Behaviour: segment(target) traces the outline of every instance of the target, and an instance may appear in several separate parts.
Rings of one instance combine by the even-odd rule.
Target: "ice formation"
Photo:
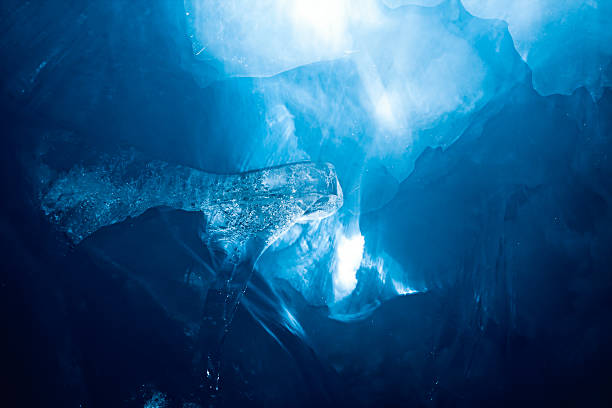
[[[355,46],[353,35],[356,27],[366,28],[378,25],[380,12],[372,0],[338,0],[330,2],[324,0],[269,0],[254,2],[246,0],[219,2],[212,0],[185,0],[185,6],[194,52],[197,58],[216,61],[224,73],[233,76],[270,76],[289,69],[319,61],[339,58],[353,51]]]
[[[407,5],[413,5],[427,7],[431,7],[436,6],[445,1],[446,0],[381,0],[387,7],[394,8]]]
[[[267,76],[315,62],[352,56],[367,58],[382,43],[390,44],[394,41],[380,41],[381,34],[394,33],[395,39],[402,38],[403,50],[412,57],[405,60],[409,69],[411,60],[418,64],[416,72],[449,75],[438,71],[426,59],[418,58],[413,49],[428,44],[427,34],[436,34],[437,45],[426,49],[425,56],[432,56],[453,43],[453,38],[445,37],[445,30],[435,26],[435,14],[418,7],[443,9],[464,8],[475,17],[504,20],[507,24],[516,49],[533,71],[534,88],[544,95],[556,93],[568,94],[580,86],[586,86],[594,95],[601,95],[602,88],[610,85],[612,56],[610,26],[612,22],[612,3],[606,0],[523,0],[519,1],[497,0],[385,0],[335,1],[331,2],[271,0],[259,3],[237,0],[220,3],[208,0],[186,0],[186,9],[195,55],[217,65],[221,72],[233,76]],[[471,61],[472,47],[459,47],[450,52],[459,56],[455,60],[443,58],[436,62],[449,64],[458,77],[466,76],[465,81],[478,87],[480,66]],[[394,120],[394,100],[410,101],[414,97],[421,103],[420,94],[427,83],[416,80],[409,86],[417,88],[407,97],[400,98],[395,92],[397,86],[385,92],[374,89],[375,104],[384,120]],[[470,37],[470,27],[461,27],[458,37]],[[398,30],[393,21],[400,16],[404,19],[403,29]],[[374,59],[374,74],[385,66]],[[433,22],[423,31],[420,20]],[[382,75],[378,88],[389,86]],[[403,36],[402,30],[410,31],[411,36]],[[417,19],[405,17],[412,14],[421,16]],[[397,47],[391,55],[402,54]],[[402,65],[390,65],[393,71]],[[362,72],[369,68],[364,63]],[[268,24],[257,24],[265,20]]]
[[[219,381],[220,347],[230,326],[236,308],[252,274],[254,264],[264,250],[295,223],[318,220],[334,213],[343,204],[343,194],[333,165],[304,162],[230,175],[212,174],[188,167],[155,160],[147,160],[132,151],[90,167],[76,166],[64,173],[54,176],[52,171],[44,166],[41,172],[45,187],[41,193],[41,207],[49,218],[76,243],[102,228],[140,215],[150,208],[163,206],[186,211],[201,211],[206,217],[206,230],[203,237],[212,255],[215,277],[206,291],[206,299],[198,343],[202,352],[198,364],[210,392],[214,393],[218,388]]]
[[[238,110],[250,113],[237,124],[224,122],[223,127],[250,126],[252,138],[245,141],[250,147],[236,153],[234,146],[222,146],[227,155],[249,169],[282,158],[314,158],[335,163],[343,180],[345,207],[341,214],[319,223],[297,226],[278,245],[282,250],[267,253],[259,264],[265,276],[285,279],[314,305],[333,305],[345,296],[355,305],[366,305],[410,290],[396,290],[387,276],[393,275],[398,288],[425,288],[424,283],[415,281],[389,255],[370,247],[379,239],[374,233],[360,234],[358,227],[360,217],[389,203],[397,193],[399,183],[410,174],[418,157],[429,146],[449,146],[458,138],[476,112],[525,77],[527,69],[514,47],[505,23],[474,18],[456,1],[386,2],[387,8],[374,1],[334,2],[330,15],[316,7],[302,7],[300,2],[269,1],[261,4],[233,1],[218,4],[207,1],[187,1],[187,19],[197,57],[214,63],[224,77],[248,76],[256,79],[232,78],[207,88],[221,93],[219,112]],[[362,236],[364,241],[363,257],[355,256],[349,268],[345,267],[348,251],[336,250],[344,235],[349,238]],[[218,132],[219,122],[211,119],[208,134],[223,141],[224,133]],[[337,11],[336,26],[328,30],[325,25],[328,17]],[[305,14],[298,24],[289,24],[296,12]],[[380,44],[402,43],[391,52]],[[366,279],[380,293],[364,289]],[[248,41],[268,46],[248,46]],[[264,16],[268,25],[257,24]],[[352,292],[359,293],[359,299],[348,295]],[[333,306],[333,313],[345,311]],[[353,285],[360,276],[363,284]]]
[[[542,384],[542,366],[555,373],[559,355],[582,361],[593,378],[564,377],[565,382],[597,383],[611,335],[596,340],[606,327],[588,316],[608,315],[609,291],[611,203],[611,108],[612,2],[604,0],[194,0],[152,2],[139,0],[64,4],[8,1],[2,40],[5,140],[7,229],[9,265],[27,297],[3,284],[22,303],[45,311],[58,297],[58,310],[71,310],[63,321],[76,323],[65,329],[51,324],[44,337],[65,345],[64,333],[95,335],[101,345],[131,326],[147,334],[130,343],[146,349],[149,333],[172,332],[163,322],[167,314],[185,324],[186,342],[168,341],[149,353],[154,355],[173,342],[177,348],[167,354],[193,361],[187,350],[212,350],[222,338],[247,280],[250,284],[244,304],[259,323],[285,345],[303,334],[319,338],[332,364],[348,376],[356,405],[374,405],[383,393],[398,404],[448,404],[448,395],[464,395],[466,380],[490,378],[503,398],[514,383]],[[52,243],[37,240],[38,230],[16,183],[21,181],[11,164],[48,132],[74,132],[86,146],[127,144],[180,166],[129,156],[45,173],[41,207],[74,242],[83,241],[68,269],[38,252]],[[248,387],[269,395],[282,375],[267,351],[250,338],[241,345],[260,367],[251,372]],[[344,187],[344,207],[328,218],[294,224],[294,220],[318,217],[316,208],[340,204],[332,185],[315,183],[334,173],[323,166],[303,164],[225,176],[201,172],[195,168],[230,174],[305,160],[333,162]],[[147,331],[140,307],[128,308],[113,298],[122,294],[163,307]],[[108,270],[135,281],[134,288],[108,290],[99,286]],[[191,211],[156,212],[86,239],[97,229],[136,216],[156,205]],[[89,257],[91,247],[113,258],[94,277]],[[95,361],[99,349],[77,349],[65,361]],[[369,320],[330,327],[329,317],[345,320],[362,317],[382,304]],[[379,374],[396,385],[376,393],[368,387]],[[256,256],[285,229],[289,228],[258,261],[256,277],[249,277]],[[180,384],[186,379],[160,362],[158,370]],[[148,233],[163,220],[170,226],[156,242]],[[148,375],[151,366],[127,357],[124,363]],[[428,374],[441,374],[438,399],[424,392],[439,382]],[[119,372],[125,366],[98,358],[97,365],[109,364],[108,373]],[[109,316],[123,319],[123,324],[101,325]],[[57,156],[83,157],[54,146]],[[86,372],[81,390],[94,390]],[[593,392],[578,392],[583,405]],[[539,332],[546,341],[528,344]],[[534,358],[548,355],[548,361],[534,365]],[[205,321],[197,331],[205,301]],[[82,308],[89,298],[101,301]],[[199,334],[202,347],[192,347]],[[185,235],[184,223],[194,227]]]
[[[76,166],[48,183],[48,188],[41,193],[41,206],[50,219],[76,243],[102,228],[139,215],[151,208],[163,206],[186,211],[202,211],[207,219],[207,240],[218,242],[226,250],[240,249],[251,239],[256,238],[266,247],[296,222],[324,217],[332,213],[342,205],[342,192],[333,166],[329,164],[300,163],[231,175],[211,174],[196,169],[155,160],[147,161],[132,153],[89,168]]]
[[[255,76],[254,87],[265,103],[266,115],[280,111],[307,123],[308,131],[298,128],[295,120],[283,122],[285,131],[270,135],[267,128],[265,139],[291,140],[296,154],[309,157],[323,150],[334,164],[335,146],[356,143],[361,149],[355,161],[382,160],[395,178],[403,179],[410,173],[416,159],[427,146],[448,146],[459,136],[471,114],[489,102],[493,96],[514,84],[525,75],[524,65],[516,53],[504,23],[473,18],[458,2],[448,1],[433,7],[406,6],[390,9],[373,0],[331,2],[331,9],[316,6],[320,2],[282,1],[250,2],[235,0],[221,3],[204,0],[187,1],[188,22],[195,53],[218,66],[222,76]],[[380,44],[393,44],[402,43],[391,52]],[[343,156],[347,148],[339,148],[338,156]],[[338,166],[347,161],[342,157]],[[265,18],[266,24],[256,23]],[[321,149],[326,143],[332,146]]]
[[[600,96],[604,87],[612,85],[612,29],[612,2],[605,0],[537,0],[512,0],[461,0],[467,10],[474,15],[483,18],[494,18],[506,21],[517,50],[533,71],[533,85],[538,92],[545,95],[557,93],[569,94],[579,87],[584,86],[595,96]]]
[[[346,206],[339,216],[312,225],[296,227],[281,245],[282,253],[267,253],[262,266],[263,273],[286,279],[312,303],[330,305],[337,303],[334,293],[350,287],[365,296],[359,285],[352,285],[356,276],[377,275],[377,269],[361,264],[356,272],[351,266],[348,280],[331,279],[338,266],[338,236],[356,237],[359,231],[348,231],[350,225],[358,225],[362,216],[383,207],[397,195],[398,185],[412,173],[417,159],[429,147],[449,148],[478,116],[496,110],[487,108],[531,76],[539,94],[570,93],[580,86],[586,86],[596,97],[609,82],[610,54],[609,21],[612,15],[608,2],[571,0],[556,2],[548,0],[518,2],[457,0],[368,0],[327,2],[328,8],[318,2],[271,0],[257,3],[235,0],[218,3],[207,0],[186,0],[187,24],[196,58],[215,66],[221,77],[250,77],[254,79],[233,78],[224,81],[220,112],[234,110],[263,112],[244,119],[252,129],[257,129],[244,152],[228,152],[246,168],[259,167],[274,159],[314,158],[335,163],[343,179]],[[411,278],[406,266],[401,274],[393,257],[378,248],[379,232],[363,232],[365,256],[385,265],[376,284],[392,294],[430,286]],[[383,278],[392,268],[397,291],[389,288]],[[210,135],[215,133],[218,122],[211,120]]]

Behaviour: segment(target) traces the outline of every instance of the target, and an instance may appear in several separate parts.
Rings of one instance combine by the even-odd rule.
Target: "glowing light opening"
[[[392,281],[394,288],[398,294],[399,295],[408,295],[412,294],[419,293],[419,290],[414,289],[410,287],[409,286],[395,280],[392,280]]]
[[[355,289],[357,282],[356,274],[361,264],[363,258],[365,241],[363,235],[358,233],[350,237],[346,237],[340,232],[336,248],[336,268],[333,275],[334,296],[337,301],[347,296]]]
[[[301,34],[306,37],[314,35],[329,45],[336,46],[340,45],[346,38],[346,28],[349,18],[346,1],[310,0],[295,0],[292,4],[291,15],[295,25],[302,28],[304,30]]]

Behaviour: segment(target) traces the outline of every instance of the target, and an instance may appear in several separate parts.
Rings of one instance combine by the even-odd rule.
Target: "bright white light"
[[[365,238],[359,233],[347,238],[342,232],[339,232],[336,250],[336,268],[333,275],[333,279],[334,293],[336,301],[348,296],[355,288],[357,283],[356,273],[360,266],[363,258]]]
[[[340,58],[357,51],[354,37],[366,35],[384,21],[377,0],[184,0],[195,54],[205,60],[214,59],[222,63],[225,75],[234,76],[271,76],[290,69],[315,62]]]
[[[394,114],[392,104],[387,93],[384,93],[379,99],[375,107],[375,111],[376,115],[379,120],[383,124],[387,126],[395,126],[397,121]]]
[[[400,295],[412,294],[419,293],[419,290],[414,289],[395,280],[392,280],[393,285],[397,293]]]
[[[329,45],[340,45],[341,42],[346,39],[346,26],[348,22],[347,7],[347,2],[344,0],[331,1],[327,0],[295,0],[290,3],[292,7],[291,14],[296,28],[299,27],[304,31],[300,35],[309,36],[315,36]]]

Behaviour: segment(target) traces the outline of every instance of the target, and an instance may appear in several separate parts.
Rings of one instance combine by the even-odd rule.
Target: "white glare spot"
[[[377,118],[384,124],[388,126],[391,126],[396,123],[395,114],[394,116],[392,104],[387,93],[384,93],[379,99],[376,105],[375,110]]]
[[[292,16],[295,24],[302,27],[308,31],[310,35],[314,35],[331,45],[335,45],[344,39],[345,31],[348,18],[347,11],[347,5],[345,1],[313,0],[295,0],[293,4]]]
[[[418,293],[419,291],[412,288],[407,285],[402,284],[402,283],[395,280],[392,281],[392,282],[395,289],[398,294],[401,295],[411,294]]]
[[[347,296],[355,289],[357,282],[356,273],[360,266],[362,261],[364,250],[364,238],[359,232],[351,237],[347,237],[340,231],[336,249],[336,268],[333,275],[333,282],[335,299],[339,300]]]

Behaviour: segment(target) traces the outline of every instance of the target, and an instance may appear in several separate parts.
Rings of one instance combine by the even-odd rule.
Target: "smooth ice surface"
[[[224,74],[239,76],[269,76],[302,65],[341,57],[354,51],[353,30],[358,29],[367,29],[380,23],[379,12],[374,1],[368,0],[338,0],[330,2],[322,0],[267,0],[255,2],[244,0],[221,2],[210,0],[185,0],[185,7],[195,55],[201,59],[218,61]]]
[[[310,157],[323,153],[333,163],[337,153],[343,159],[348,148],[355,148],[360,163],[383,161],[393,176],[402,179],[410,173],[416,159],[427,146],[448,146],[460,135],[470,114],[482,107],[495,95],[522,79],[526,72],[504,24],[498,21],[485,21],[474,18],[456,1],[445,2],[436,7],[400,7],[391,10],[373,0],[354,2],[337,1],[326,7],[310,2],[270,1],[266,3],[234,1],[220,3],[194,0],[186,23],[194,32],[192,39],[207,57],[222,65],[226,75],[258,77],[255,88],[265,107],[267,126],[265,137],[289,148],[288,154]],[[319,43],[317,35],[299,31],[303,24],[331,43]],[[379,44],[399,43],[403,44],[390,52]],[[331,31],[318,25],[327,23],[327,18],[332,18]],[[292,24],[291,13],[299,15],[297,24]],[[262,15],[266,16],[266,24],[256,24]],[[313,50],[301,48],[302,42],[313,46]]]
[[[612,59],[612,2],[604,0],[488,0],[461,0],[467,10],[474,15],[483,18],[494,18],[506,21],[517,50],[533,71],[533,87],[544,96],[557,93],[569,94],[579,87],[584,86],[596,97],[601,96],[604,86],[610,86],[612,79],[611,65]]]
[[[429,7],[436,6],[447,0],[382,0],[383,4],[391,8],[394,8],[407,5],[413,5]]]
[[[473,17],[458,4],[445,3],[437,7],[401,7],[384,13],[385,24],[360,40],[363,51],[337,61],[319,63],[302,67],[268,78],[255,79],[255,87],[268,114],[282,114],[283,121],[273,122],[277,129],[263,134],[264,140],[278,140],[280,146],[295,146],[294,152],[336,163],[345,190],[345,208],[339,215],[324,222],[292,230],[289,247],[278,254],[268,254],[261,262],[270,262],[264,273],[286,279],[312,303],[331,305],[336,302],[334,286],[343,281],[331,278],[330,271],[337,275],[339,260],[345,257],[336,250],[341,238],[363,235],[365,249],[355,274],[378,289],[370,291],[355,285],[357,297],[351,300],[351,310],[371,310],[371,305],[402,293],[425,290],[427,285],[413,278],[409,270],[402,271],[395,259],[375,246],[380,233],[362,233],[359,228],[360,216],[385,207],[397,192],[399,183],[411,173],[418,157],[430,146],[448,147],[458,138],[476,113],[527,75],[527,67],[516,52],[505,24],[498,21],[486,21]],[[401,41],[403,46],[391,53],[379,45]],[[334,307],[334,315],[343,314],[342,309]],[[387,274],[392,274],[397,284],[393,285]],[[264,151],[257,157],[266,157]]]

